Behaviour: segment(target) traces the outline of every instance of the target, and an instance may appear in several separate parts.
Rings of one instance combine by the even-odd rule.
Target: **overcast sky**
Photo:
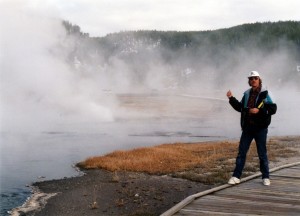
[[[199,0],[0,0],[5,7],[13,7],[22,5],[22,10],[34,11],[39,13],[44,16],[52,16],[62,18],[80,26],[83,31],[88,33],[92,36],[103,36],[109,33],[117,32],[127,30],[172,30],[181,31],[204,30],[211,30],[221,28],[225,28],[241,24],[257,22],[272,21],[300,20],[300,0]]]

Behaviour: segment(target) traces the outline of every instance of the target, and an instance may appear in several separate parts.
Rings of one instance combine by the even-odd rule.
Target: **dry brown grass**
[[[163,174],[190,169],[201,164],[207,166],[214,161],[230,158],[235,154],[235,150],[237,147],[237,143],[221,142],[215,143],[185,144],[181,143],[171,144],[165,144],[152,147],[140,148],[127,151],[116,151],[106,155],[98,157],[92,157],[78,164],[81,167],[87,169],[100,168],[112,171],[117,171],[121,170],[130,171],[144,172],[152,174]]]
[[[126,171],[143,172],[151,174],[169,174],[175,177],[185,178],[210,184],[215,183],[224,183],[229,178],[234,167],[238,146],[238,142],[207,142],[205,143],[186,143],[164,144],[152,147],[139,148],[126,151],[116,151],[103,156],[89,158],[84,161],[79,163],[78,166],[85,169],[94,169],[98,168],[113,171]],[[299,152],[291,149],[287,145],[282,143],[281,140],[271,140],[268,143],[268,150],[269,160],[276,161],[276,157],[288,157],[293,156]],[[247,156],[247,160],[244,172],[245,175],[249,175],[259,170],[258,166],[259,162],[257,156],[255,144],[253,142]]]

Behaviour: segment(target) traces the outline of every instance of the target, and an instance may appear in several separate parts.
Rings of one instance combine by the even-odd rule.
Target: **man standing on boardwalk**
[[[236,111],[241,112],[241,122],[242,132],[239,145],[238,154],[236,160],[236,166],[232,176],[227,183],[232,185],[240,183],[240,180],[245,163],[248,150],[253,139],[255,140],[260,164],[260,170],[262,174],[263,184],[268,186],[270,185],[269,174],[269,165],[266,145],[267,139],[268,127],[271,122],[271,115],[275,114],[277,109],[277,105],[273,101],[268,91],[262,87],[262,79],[257,71],[251,71],[248,77],[248,84],[252,87],[246,91],[245,91],[241,101],[238,101],[232,94],[230,90],[226,93],[230,104]]]

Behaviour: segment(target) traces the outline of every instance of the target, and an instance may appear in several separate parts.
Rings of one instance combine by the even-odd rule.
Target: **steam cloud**
[[[96,84],[89,80],[84,79],[77,74],[73,72],[65,60],[65,56],[69,50],[65,53],[61,51],[60,47],[67,43],[71,43],[67,40],[66,32],[61,24],[61,20],[51,17],[43,16],[33,11],[23,10],[23,7],[8,3],[1,9],[1,111],[0,109],[2,128],[33,127],[39,128],[42,124],[71,119],[76,120],[95,119],[101,121],[110,121],[114,119],[109,108],[104,105],[98,90]]]
[[[30,127],[38,128],[46,122],[50,124],[59,121],[113,121],[117,114],[118,100],[112,95],[107,96],[104,90],[112,90],[117,93],[129,93],[156,90],[160,92],[173,90],[173,94],[187,94],[216,98],[222,98],[226,100],[225,93],[229,88],[239,100],[242,96],[243,91],[248,87],[246,77],[249,70],[257,70],[261,73],[264,84],[274,93],[279,109],[279,117],[275,117],[276,128],[282,128],[279,124],[287,124],[292,127],[286,128],[292,135],[297,133],[296,125],[299,120],[299,115],[295,115],[299,107],[299,88],[293,77],[300,75],[297,71],[298,62],[284,42],[278,52],[265,54],[252,48],[235,49],[233,53],[223,50],[218,51],[218,58],[228,58],[225,64],[217,65],[208,56],[193,63],[188,57],[182,57],[175,67],[161,60],[157,54],[150,56],[148,66],[144,68],[142,82],[137,81],[137,74],[133,73],[130,66],[117,56],[110,60],[110,65],[91,62],[87,65],[83,65],[77,58],[73,59],[73,66],[79,70],[74,70],[67,61],[69,54],[74,51],[76,44],[76,38],[68,36],[60,20],[51,16],[44,16],[36,11],[24,10],[24,7],[6,3],[1,9],[1,51],[0,55],[1,63],[1,106],[0,110],[2,130],[16,129],[16,127]],[[219,109],[220,115],[227,115],[236,116],[237,114],[226,109]],[[285,72],[294,68],[297,75],[290,76]],[[186,81],[185,88],[178,88],[179,84]],[[174,68],[181,72],[174,76]],[[97,59],[101,58],[101,54],[95,53]],[[276,133],[284,133],[279,129],[275,129]],[[225,102],[221,107],[230,106]],[[90,49],[88,44],[85,49]]]

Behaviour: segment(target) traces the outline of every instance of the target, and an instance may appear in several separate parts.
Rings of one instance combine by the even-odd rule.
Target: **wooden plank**
[[[272,175],[270,176],[275,175],[285,175],[293,177],[298,177],[299,179],[300,175],[300,172],[296,171],[292,169],[286,168],[287,169],[280,170],[270,174]]]
[[[246,191],[242,189],[238,189],[234,190],[220,191],[220,192],[213,195],[217,195],[250,195],[254,194],[256,196],[270,196],[274,197],[275,196],[279,196],[284,198],[299,199],[300,201],[300,194],[296,193],[291,193],[277,192],[270,190],[266,191],[250,190]]]
[[[296,167],[292,167],[288,168],[291,169],[294,170],[292,169],[300,170],[300,166],[294,166]]]
[[[259,189],[245,190],[242,188],[231,190],[226,190],[222,192],[219,193],[223,194],[236,194],[253,194],[262,195],[279,196],[285,196],[296,197],[300,197],[299,190],[298,188],[298,191],[294,190],[294,188],[282,188],[279,187],[275,188],[269,188],[265,190],[263,189],[264,190]]]
[[[260,194],[248,192],[249,193],[243,193],[243,191],[241,191],[237,193],[233,191],[229,191],[226,193],[218,193],[213,195],[220,197],[239,199],[244,200],[249,200],[259,202],[259,201],[268,202],[279,203],[288,204],[299,205],[300,207],[300,196],[291,196],[290,194],[286,194],[266,193],[260,193]]]
[[[207,207],[206,208],[200,207],[194,207],[190,209],[185,208],[183,211],[185,210],[192,211],[198,211],[213,212],[211,213],[217,212],[221,212],[229,214],[243,214],[247,215],[251,214],[258,215],[275,215],[273,214],[280,215],[297,215],[299,216],[299,209],[295,209],[287,208],[284,209],[280,208],[273,208],[273,206],[266,206],[258,208],[256,204],[251,206],[247,205],[242,205],[238,203],[236,203],[233,207],[232,203],[224,203],[223,205],[219,205],[211,208]],[[234,206],[239,205],[238,209]]]
[[[245,214],[237,213],[230,213],[222,212],[218,212],[199,210],[193,210],[183,209],[175,215],[180,216],[184,216],[188,215],[191,216],[208,215],[224,216],[228,215],[233,216],[238,216],[245,215]],[[247,216],[254,216],[254,214],[246,214]]]
[[[284,204],[268,202],[259,202],[248,200],[243,200],[231,198],[218,197],[209,195],[203,198],[196,200],[192,203],[183,209],[192,209],[210,211],[216,212],[221,211],[227,213],[232,213],[255,214],[270,214],[274,212],[281,213],[283,216],[285,212],[289,214],[298,213],[299,215],[300,210],[300,206],[296,206],[291,204]]]
[[[264,189],[254,189],[256,188],[250,189],[246,189],[240,188],[240,192],[243,193],[256,193],[258,194],[263,193],[267,191],[272,191],[269,193],[273,193],[274,195],[279,194],[295,195],[299,195],[300,191],[300,189],[298,189],[291,187],[277,187],[273,186],[275,187]],[[236,190],[231,190],[234,191],[238,191],[238,189],[234,189]]]
[[[284,174],[274,174],[270,176],[274,177],[272,176],[277,177],[290,178],[300,180],[300,176],[296,176],[296,173],[295,176],[292,176]]]
[[[299,177],[294,177],[290,175],[279,174],[277,175],[275,174],[270,176],[270,180],[286,181],[287,182],[299,182],[300,177],[299,179]]]

